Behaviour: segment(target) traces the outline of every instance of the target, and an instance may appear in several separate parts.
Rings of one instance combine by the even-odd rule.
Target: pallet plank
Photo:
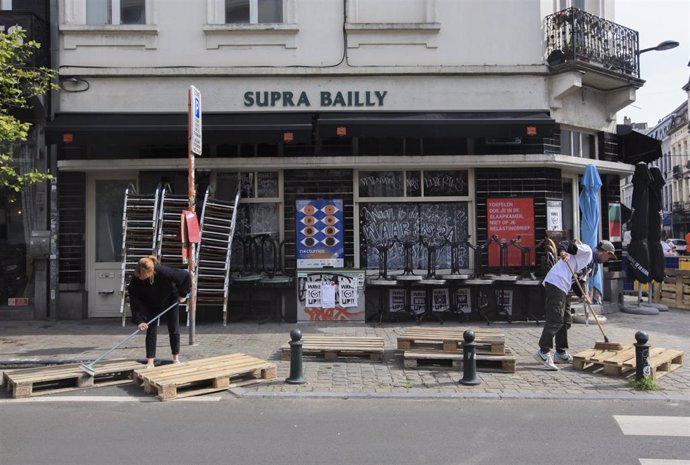
[[[464,340],[463,334],[466,329],[460,328],[439,328],[411,327],[404,330],[397,338],[397,349],[403,351],[421,349],[425,350],[430,349],[436,349],[444,352],[457,353],[462,353],[462,348]],[[505,334],[497,330],[479,329],[475,331],[475,342],[477,346],[477,353],[493,354],[500,355],[505,353]]]
[[[323,356],[326,361],[333,361],[340,357],[367,357],[372,361],[382,361],[384,353],[384,339],[381,337],[360,337],[338,336],[315,336],[309,335],[302,338],[302,347],[303,355],[312,356]],[[281,354],[282,360],[289,361],[291,352],[289,344],[284,344],[281,348]]]
[[[634,348],[628,347],[620,351],[602,351],[593,349],[581,352],[573,356],[573,368],[577,370],[590,370],[594,372],[601,372],[606,375],[628,377],[634,374],[636,367],[636,360]],[[650,348],[649,355],[649,362],[653,379],[657,379],[683,366],[685,352],[660,348]]]
[[[420,351],[405,351],[403,355],[405,368],[418,368],[425,363],[438,364],[443,364],[449,367],[458,367],[462,366],[463,360],[463,354],[432,351]],[[478,371],[488,371],[495,370],[507,373],[515,373],[517,361],[515,357],[510,349],[506,349],[506,355],[476,354],[477,368]]]

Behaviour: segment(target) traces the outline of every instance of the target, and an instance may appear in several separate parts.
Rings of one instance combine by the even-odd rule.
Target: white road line
[[[641,416],[613,415],[624,435],[662,436],[690,437],[690,417],[656,416]]]
[[[96,402],[127,403],[145,403],[152,402],[161,403],[158,399],[154,397],[113,396],[70,396],[68,397],[41,397],[14,399],[0,399],[0,404],[35,403],[67,403],[71,402],[92,403]],[[166,403],[189,402],[217,402],[221,400],[223,396],[202,396],[198,397],[191,397],[179,399]]]
[[[690,460],[676,460],[670,459],[672,460],[660,459],[639,459],[641,465],[690,465]]]

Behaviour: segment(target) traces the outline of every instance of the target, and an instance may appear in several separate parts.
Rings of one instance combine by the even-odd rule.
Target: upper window
[[[124,24],[146,24],[146,0],[89,0],[86,4],[86,22],[90,25],[107,25],[111,24],[115,25]]]
[[[593,134],[589,134],[581,132],[562,129],[561,132],[561,153],[565,155],[572,155],[570,156],[592,159],[597,159],[597,145],[596,138]]]
[[[284,9],[283,0],[225,0],[225,24],[241,24],[284,23]]]
[[[12,10],[12,0],[0,0],[0,10]]]
[[[359,171],[359,198],[392,197],[469,197],[468,170],[434,170],[432,171]]]

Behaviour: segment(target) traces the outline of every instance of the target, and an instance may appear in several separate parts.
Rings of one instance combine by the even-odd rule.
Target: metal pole
[[[192,98],[193,100],[191,87],[188,91],[188,198],[189,202],[188,206],[188,210],[193,213],[195,212],[195,194],[196,190],[195,181],[195,162],[194,155],[192,151],[192,119],[193,115]],[[195,244],[190,242],[189,247],[188,270],[192,277],[191,295],[187,302],[190,319],[189,330],[189,345],[194,345],[195,341],[196,303],[196,278],[193,274],[195,267]]]

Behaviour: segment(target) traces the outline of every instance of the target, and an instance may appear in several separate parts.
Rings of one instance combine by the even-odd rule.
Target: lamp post
[[[655,47],[651,47],[639,50],[635,52],[636,58],[636,67],[638,71],[638,78],[639,76],[640,64],[640,60],[639,58],[641,54],[651,51],[663,51],[675,48],[679,46],[679,42],[671,40],[666,40],[661,42],[657,45]]]

